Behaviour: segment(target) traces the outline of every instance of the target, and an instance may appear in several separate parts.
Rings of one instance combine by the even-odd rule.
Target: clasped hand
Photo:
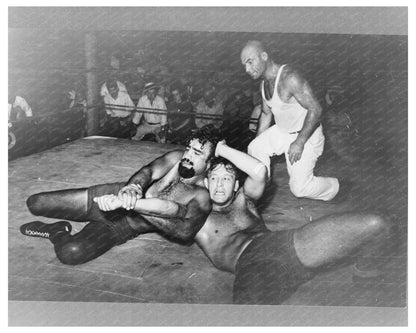
[[[136,184],[129,184],[121,189],[118,194],[118,199],[122,202],[122,206],[121,207],[127,210],[130,210],[135,208],[136,202],[137,200],[142,198],[143,196],[143,191],[140,185]]]
[[[224,140],[222,140],[218,142],[216,146],[215,153],[215,157],[219,157],[220,155],[220,154],[219,150],[224,146],[226,146],[226,141]]]
[[[98,204],[100,210],[105,211],[112,211],[117,209],[122,208],[122,201],[116,196],[112,194],[108,195],[106,195],[99,197],[94,197],[92,200]]]

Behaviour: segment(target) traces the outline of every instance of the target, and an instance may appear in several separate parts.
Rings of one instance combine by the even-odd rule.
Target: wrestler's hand
[[[304,144],[298,140],[293,141],[290,146],[288,151],[289,161],[291,165],[300,160],[304,149]]]
[[[118,194],[118,198],[122,201],[122,207],[127,210],[135,209],[134,208],[137,200],[142,198],[143,196],[143,191],[140,185],[136,184],[129,184],[121,189]]]
[[[112,211],[118,209],[122,207],[122,203],[120,199],[116,196],[112,194],[110,195],[106,195],[99,197],[94,197],[92,200],[98,204],[100,210],[105,211]]]
[[[223,146],[226,146],[226,141],[224,140],[222,140],[218,142],[216,146],[215,153],[215,157],[219,157],[220,155],[220,151]]]

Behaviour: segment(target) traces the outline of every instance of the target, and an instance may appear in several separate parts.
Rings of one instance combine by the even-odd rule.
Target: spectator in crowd
[[[135,136],[131,139],[139,141],[143,139],[146,134],[155,134],[157,143],[166,143],[167,119],[166,104],[162,97],[158,96],[158,86],[153,82],[147,82],[144,87],[144,95],[139,100],[137,106],[137,110],[133,118],[133,123],[137,125]]]
[[[196,116],[195,123],[197,128],[201,128],[207,125],[212,125],[218,129],[222,127],[223,123],[223,116],[224,110],[221,101],[217,100],[217,93],[215,87],[209,86],[203,91],[203,97],[199,101],[196,106],[195,110]]]
[[[250,119],[249,127],[250,133],[251,138],[254,139],[256,135],[258,126],[259,119],[261,115],[262,109],[262,99],[260,93],[257,91],[253,93],[252,99],[254,107],[251,114]]]
[[[77,107],[86,107],[86,99],[84,95],[79,91],[75,89],[71,89],[66,93],[65,100],[65,107],[66,107],[70,109]]]
[[[124,83],[123,83],[116,79],[112,77],[108,80],[109,81],[115,81],[119,90],[119,91],[123,92],[128,93],[128,91]],[[101,87],[100,91],[100,95],[103,97],[110,93],[109,92],[107,87],[107,80]]]
[[[186,99],[186,95],[184,92],[183,86],[179,83],[174,83],[171,88],[171,99],[168,105],[168,122],[169,126],[167,138],[169,142],[174,143],[183,144],[188,136],[190,136],[192,131],[195,127],[195,121],[193,113],[193,107],[189,100]]]
[[[230,146],[241,151],[245,151],[252,138],[249,128],[250,119],[253,108],[252,96],[251,90],[243,89],[235,93],[225,109],[224,114],[224,124],[223,128],[226,135],[226,139]]]
[[[193,89],[194,91],[193,83],[190,75],[188,74],[184,74],[179,77],[179,80],[183,87],[184,93],[183,98],[186,100],[190,101],[193,105],[196,104],[197,101],[195,99]]]
[[[103,97],[105,106],[106,115],[106,119],[103,132],[107,135],[123,138],[130,138],[132,130],[132,114],[134,110],[134,104],[126,90],[120,88],[119,82],[114,79],[109,79],[105,84],[105,89],[101,89],[106,93]]]
[[[256,135],[257,131],[258,123],[262,110],[262,106],[261,104],[257,104],[253,109],[253,110],[250,117],[249,129],[251,133],[250,134],[253,140]]]
[[[31,108],[27,102],[23,97],[15,95],[16,94],[9,93],[8,98],[8,120],[10,121],[14,121],[22,119],[26,117],[32,117],[33,113]]]
[[[339,86],[332,86],[327,89],[325,96],[325,111],[323,114],[323,119],[326,141],[326,146],[329,152],[335,155],[339,159],[345,162],[356,162],[359,153],[360,137],[358,129],[354,125],[349,114],[351,107],[346,99],[344,90]]]

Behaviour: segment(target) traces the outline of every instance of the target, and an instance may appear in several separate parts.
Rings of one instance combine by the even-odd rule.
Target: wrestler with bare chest
[[[212,160],[205,181],[213,204],[212,209],[204,225],[196,235],[195,240],[216,267],[235,274],[233,293],[233,302],[245,304],[280,304],[292,295],[300,285],[314,277],[320,269],[355,258],[354,277],[375,277],[381,276],[382,261],[390,254],[391,234],[391,225],[386,219],[376,214],[360,213],[349,213],[333,215],[320,218],[299,228],[272,232],[265,225],[256,207],[256,202],[260,200],[263,194],[267,178],[267,169],[265,165],[253,157],[227,146],[224,142],[219,142],[215,153],[218,158]],[[243,171],[248,176],[241,187],[239,182],[239,171]]]
[[[53,243],[56,255],[62,263],[73,265],[84,263],[101,255],[116,245],[122,244],[140,234],[155,231],[174,239],[182,241],[191,241],[205,221],[211,209],[211,202],[203,181],[208,162],[213,155],[219,137],[217,131],[199,130],[191,137],[185,150],[176,150],[165,154],[142,168],[125,183],[115,183],[92,186],[87,188],[64,190],[34,194],[27,199],[28,209],[35,215],[81,222],[89,222],[79,233],[71,235],[71,223],[64,221],[48,224],[38,221],[30,222],[21,226],[20,231],[27,236],[47,238]]]

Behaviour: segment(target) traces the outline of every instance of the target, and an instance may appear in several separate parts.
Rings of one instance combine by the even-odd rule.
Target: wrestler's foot
[[[345,201],[350,198],[351,190],[353,185],[351,181],[343,179],[339,179],[339,190],[335,197],[331,200],[328,202],[335,204],[339,204]]]
[[[37,237],[49,239],[56,237],[58,234],[71,233],[72,227],[70,223],[66,221],[60,221],[55,223],[49,224],[44,223],[40,221],[34,221],[22,225],[20,228],[21,234],[32,237]]]

